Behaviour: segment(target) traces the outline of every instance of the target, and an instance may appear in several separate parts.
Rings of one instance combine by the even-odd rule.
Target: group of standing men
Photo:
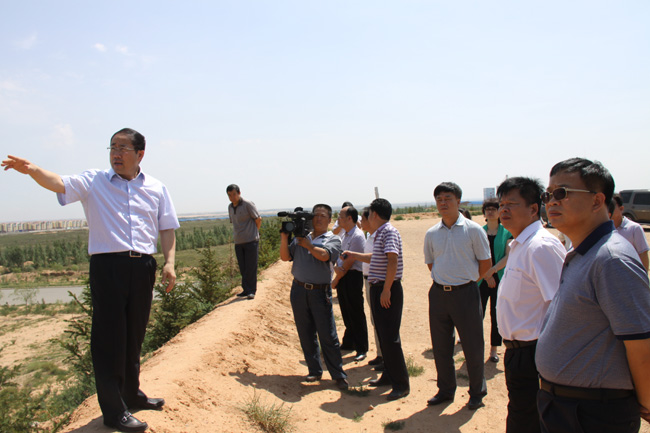
[[[501,222],[513,237],[497,300],[497,322],[507,348],[504,361],[509,400],[506,432],[572,432],[579,431],[633,432],[639,429],[641,417],[650,422],[650,295],[646,260],[617,231],[607,212],[614,193],[614,179],[602,164],[575,157],[554,165],[546,192],[537,180],[521,177],[507,179],[497,190]],[[165,404],[162,398],[149,398],[139,388],[140,352],[149,315],[157,263],[153,257],[159,237],[163,254],[162,280],[169,292],[175,284],[175,230],[180,225],[165,185],[139,170],[145,151],[145,138],[135,130],[125,128],[112,135],[109,150],[111,170],[89,170],[79,175],[60,176],[19,157],[9,156],[1,165],[32,177],[40,186],[55,192],[61,205],[81,200],[89,227],[90,281],[93,307],[91,349],[99,402],[105,425],[127,432],[144,431],[148,426],[131,415],[132,410],[159,409]],[[346,327],[344,343],[357,350],[357,362],[365,358],[368,348],[368,331],[363,310],[362,280],[367,278],[372,316],[385,371],[372,385],[392,385],[388,401],[405,397],[411,390],[399,333],[403,308],[401,236],[389,222],[393,208],[387,200],[375,199],[361,220],[372,237],[371,249],[356,225],[358,211],[351,206],[343,208],[339,221],[345,232],[342,240],[328,230],[333,210],[325,203],[313,206],[313,232],[290,243],[287,233],[281,235],[280,257],[292,263],[291,303],[300,340],[309,371],[306,381],[318,381],[322,377],[321,350],[330,374],[340,389],[348,389],[332,308],[332,286],[337,287]],[[457,184],[446,182],[435,187],[434,196],[442,221],[426,233],[423,253],[433,281],[429,294],[429,318],[439,389],[428,405],[437,405],[454,399],[456,378],[453,356],[455,327],[461,338],[469,375],[469,409],[479,408],[487,391],[483,367],[484,342],[481,300],[476,282],[491,272],[490,246],[484,229],[458,212],[462,193]],[[234,227],[235,247],[242,276],[242,296],[252,300],[255,296],[260,216],[252,203],[242,198],[238,185],[227,186],[230,218]],[[544,202],[550,223],[570,239],[573,247],[567,254],[561,243],[541,226],[539,211]]]

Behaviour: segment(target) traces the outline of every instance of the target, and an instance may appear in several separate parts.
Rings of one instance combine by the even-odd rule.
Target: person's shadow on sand
[[[447,408],[447,405],[443,404],[439,406],[426,407],[406,418],[402,419],[392,420],[390,425],[384,426],[384,431],[395,431],[395,426],[402,425],[401,430],[415,433],[420,432],[438,431],[448,433],[460,433],[462,428],[473,416],[477,411],[473,410],[469,410],[466,406],[462,406],[459,410],[454,413],[445,414],[441,413]],[[417,430],[414,426],[427,426],[425,430]]]

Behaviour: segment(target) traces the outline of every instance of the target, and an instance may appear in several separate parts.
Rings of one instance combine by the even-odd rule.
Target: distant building
[[[483,197],[484,201],[492,198],[496,198],[496,190],[494,187],[490,187],[488,188],[484,188],[483,191]]]
[[[77,220],[66,220],[44,221],[16,222],[0,223],[0,234],[23,232],[48,231],[68,230],[75,229],[82,229],[87,228],[87,220],[79,219]]]

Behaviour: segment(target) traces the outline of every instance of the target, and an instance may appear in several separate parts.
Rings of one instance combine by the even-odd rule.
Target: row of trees
[[[89,262],[88,243],[80,237],[72,241],[59,240],[49,243],[30,245],[18,245],[10,246],[0,250],[0,266],[16,271],[24,270],[26,262],[34,269],[49,268],[59,266],[64,267],[82,264]],[[178,230],[177,235],[177,251],[224,245],[232,241],[232,229],[229,225],[219,224],[208,230],[201,228],[195,228],[191,231]]]

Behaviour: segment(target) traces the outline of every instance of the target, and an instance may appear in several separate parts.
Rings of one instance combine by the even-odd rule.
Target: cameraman
[[[341,252],[341,239],[328,230],[332,212],[331,207],[325,204],[318,204],[313,207],[313,231],[305,237],[297,237],[289,244],[289,233],[281,232],[280,258],[284,261],[293,261],[292,272],[294,279],[292,284],[290,298],[297,330],[309,372],[305,380],[309,382],[315,382],[321,379],[323,371],[320,354],[320,349],[315,337],[318,336],[327,368],[338,389],[344,390],[348,389],[347,376],[343,370],[341,352],[333,313],[331,280],[332,276],[331,265],[336,262]]]

